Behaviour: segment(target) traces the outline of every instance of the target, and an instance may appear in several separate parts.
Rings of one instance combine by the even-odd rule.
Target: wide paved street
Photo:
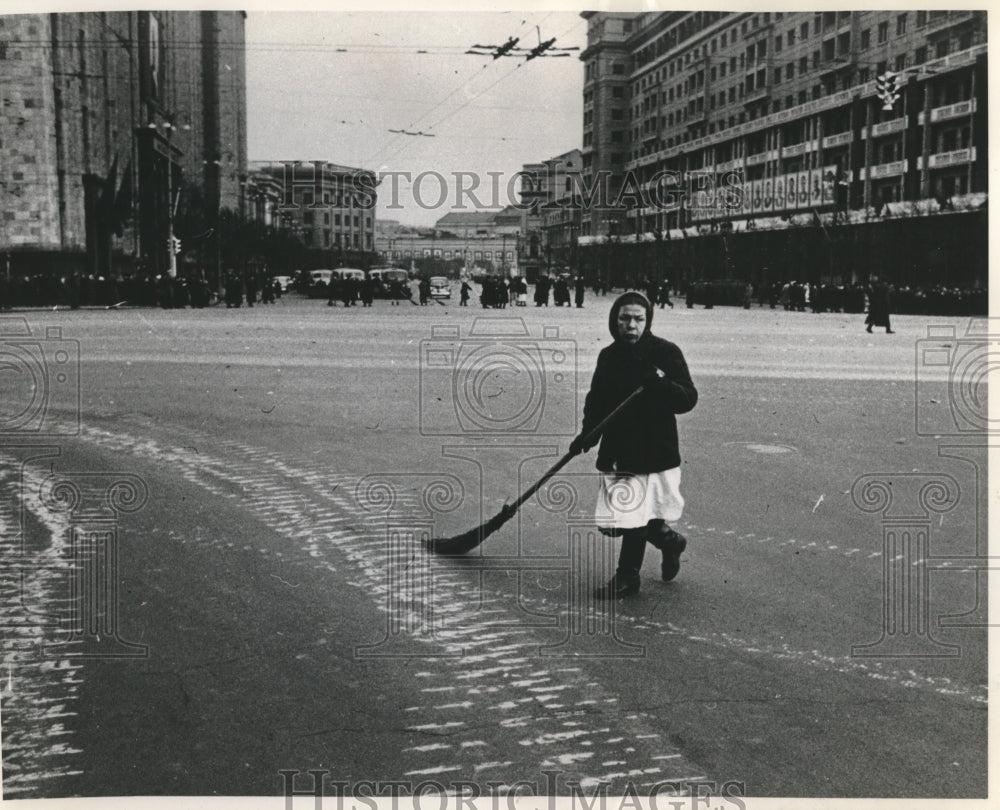
[[[983,798],[987,790],[986,455],[976,418],[985,413],[985,358],[965,319],[893,317],[894,335],[864,333],[863,316],[727,308],[656,310],[652,331],[682,347],[701,398],[693,413],[679,417],[685,514],[676,527],[690,539],[677,580],[660,582],[658,551],[648,551],[637,598],[595,606],[587,596],[618,549],[593,532],[594,453],[575,459],[507,524],[463,559],[428,556],[419,538],[457,534],[495,514],[565,453],[575,432],[613,297],[588,297],[584,309],[388,305],[348,309],[294,296],[254,309],[29,311],[3,314],[4,430],[1,435],[3,665],[0,675],[5,797],[282,794],[285,770],[301,770],[296,789],[310,788],[309,770],[328,771],[331,781],[475,782],[487,794],[527,781],[541,792],[652,790],[666,782],[738,783],[747,796]],[[954,337],[928,340],[928,326],[956,328]]]

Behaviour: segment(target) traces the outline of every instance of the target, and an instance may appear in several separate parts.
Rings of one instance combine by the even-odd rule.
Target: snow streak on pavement
[[[537,651],[542,641],[514,608],[511,595],[485,587],[478,572],[434,562],[434,587],[412,587],[405,602],[393,598],[384,527],[352,499],[359,476],[337,474],[267,450],[185,429],[169,446],[143,436],[130,435],[123,424],[114,430],[85,427],[79,439],[100,449],[153,462],[167,475],[178,475],[215,498],[231,500],[289,543],[277,556],[341,574],[385,611],[402,609],[405,615],[391,617],[404,626],[418,628],[433,614],[435,633],[413,633],[414,655],[421,664],[411,676],[420,702],[406,709],[406,726],[429,740],[405,750],[422,764],[397,776],[501,782],[516,774],[557,767],[565,780],[590,788],[607,781],[611,793],[621,793],[627,781],[639,788],[661,782],[713,779],[668,740],[669,731],[640,712],[621,711],[617,694],[588,675],[587,668],[569,659],[541,658]],[[42,633],[35,624],[14,621],[3,608],[3,712],[9,731],[3,744],[6,791],[28,791],[40,781],[72,773],[72,749],[59,718],[72,714],[77,666],[69,661],[39,661],[36,648]],[[978,705],[986,703],[986,688],[966,686],[843,657],[768,645],[718,632],[703,632],[645,618],[618,616],[636,632],[664,636],[827,671],[859,675],[907,689],[926,690]],[[45,554],[57,559],[66,543],[67,527],[35,496],[45,471],[28,468],[23,505],[49,536]],[[26,572],[25,591],[41,612],[55,613],[58,598],[46,566]],[[522,595],[522,606],[568,621],[566,608]],[[15,512],[9,502],[0,513],[5,544],[17,537]],[[12,568],[3,569],[3,606],[14,605],[18,581]],[[425,576],[432,568],[422,549],[414,543],[412,576]],[[419,513],[415,496],[396,504]],[[198,535],[180,542],[211,543],[213,538]],[[4,547],[4,559],[15,559]],[[215,456],[203,449],[217,447]]]
[[[23,480],[15,464],[0,464],[0,491],[13,493],[14,497],[0,498],[0,654],[3,663],[0,678],[3,724],[3,786],[5,796],[12,797],[31,793],[43,784],[80,772],[72,767],[72,755],[81,752],[70,744],[64,720],[77,714],[70,708],[76,697],[81,664],[69,659],[42,655],[42,644],[56,642],[53,630],[59,619],[67,617],[67,601],[63,584],[70,530],[65,515],[50,511],[39,496],[44,477],[41,471],[25,469]],[[29,550],[22,544],[21,519],[36,521],[48,540],[39,550]]]

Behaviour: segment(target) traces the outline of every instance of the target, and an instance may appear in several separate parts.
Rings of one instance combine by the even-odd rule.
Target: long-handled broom
[[[500,512],[478,527],[456,536],[448,538],[433,538],[425,542],[426,546],[434,553],[445,555],[457,555],[464,554],[475,548],[507,522],[530,497],[570,461],[577,453],[569,452],[562,457],[534,484],[530,487],[512,504],[505,504]],[[606,426],[624,410],[630,402],[640,395],[645,389],[641,384],[584,437],[583,445],[592,445],[603,432]]]

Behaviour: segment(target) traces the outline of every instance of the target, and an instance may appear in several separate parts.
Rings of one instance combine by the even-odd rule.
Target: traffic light
[[[168,253],[175,255],[179,254],[181,251],[181,244],[180,239],[174,236],[169,236],[167,242]]]
[[[883,111],[891,111],[895,103],[900,97],[899,80],[899,75],[891,71],[887,71],[876,78],[876,93],[883,102]]]

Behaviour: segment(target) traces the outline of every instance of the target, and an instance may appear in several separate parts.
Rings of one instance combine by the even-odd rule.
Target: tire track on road
[[[212,495],[233,501],[291,546],[279,552],[244,544],[242,549],[343,574],[392,621],[409,630],[410,656],[422,664],[413,688],[428,701],[407,708],[405,730],[441,738],[438,744],[408,746],[404,776],[491,780],[492,788],[501,793],[527,774],[541,780],[540,768],[559,769],[562,779],[592,788],[605,781],[622,792],[626,783],[702,780],[707,776],[638,715],[621,715],[617,697],[579,667],[531,655],[545,641],[529,628],[518,626],[518,616],[509,608],[509,594],[489,591],[476,573],[434,565],[421,546],[413,544],[416,577],[433,577],[433,582],[411,582],[405,600],[398,599],[397,582],[386,574],[390,556],[395,550],[387,541],[383,525],[351,499],[357,477],[302,466],[261,448],[189,433],[179,447],[163,445],[150,437],[88,427],[80,438],[102,449],[151,461]],[[396,505],[403,515],[419,513],[416,496],[401,492]],[[216,453],[191,451],[195,447],[216,447]],[[212,542],[212,538],[198,537],[194,542]]]

